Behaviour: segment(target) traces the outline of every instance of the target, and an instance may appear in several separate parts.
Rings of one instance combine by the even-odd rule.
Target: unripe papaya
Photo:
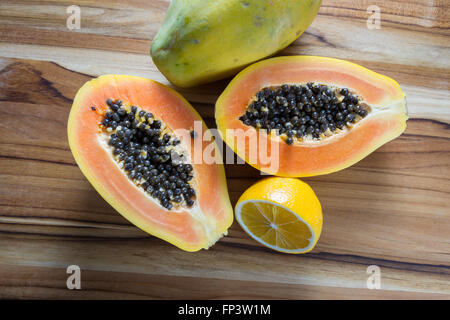
[[[151,54],[154,62],[160,71],[174,84],[181,87],[188,87],[225,78],[234,74],[247,65],[255,61],[269,56],[286,47],[302,34],[312,22],[320,8],[321,0],[217,0],[213,1],[201,0],[172,0],[162,25],[152,43]]]

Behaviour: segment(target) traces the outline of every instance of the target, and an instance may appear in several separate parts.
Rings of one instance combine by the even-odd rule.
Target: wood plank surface
[[[280,55],[307,54],[337,57],[355,62],[396,79],[407,96],[410,119],[405,133],[352,167],[337,173],[304,179],[316,192],[323,206],[324,224],[321,240],[311,254],[294,256],[277,253],[261,246],[248,237],[235,222],[227,236],[210,249],[195,253],[186,253],[137,229],[118,214],[98,195],[81,173],[74,161],[67,142],[66,124],[73,97],[83,83],[100,74],[119,73],[143,76],[169,84],[156,68],[149,55],[150,44],[160,25],[168,5],[168,0],[119,0],[115,1],[71,0],[26,1],[2,0],[0,4],[0,298],[163,299],[269,298],[278,299],[450,299],[450,130],[450,17],[448,1],[408,0],[376,1],[381,10],[381,29],[369,30],[366,25],[367,10],[373,1],[324,0],[318,16],[305,33]],[[178,89],[197,109],[210,127],[214,127],[214,102],[229,80],[189,89]],[[233,206],[243,191],[261,177],[259,172],[246,164],[226,165],[228,185]],[[66,267],[75,264],[82,269],[82,290],[66,289]],[[81,29],[71,31],[66,28],[67,6],[75,4],[81,7]],[[369,290],[366,286],[368,265],[378,265],[381,270],[381,290]]]

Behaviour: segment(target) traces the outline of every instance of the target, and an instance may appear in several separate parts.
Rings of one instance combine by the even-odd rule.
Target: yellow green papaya
[[[286,47],[302,34],[312,22],[316,15],[321,4],[321,0],[217,0],[213,1],[199,0],[172,0],[161,27],[153,40],[151,48],[151,56],[158,69],[174,84],[181,87],[189,87],[231,76],[250,63],[269,56]]]

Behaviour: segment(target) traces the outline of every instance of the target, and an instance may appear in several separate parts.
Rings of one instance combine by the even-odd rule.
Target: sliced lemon
[[[259,181],[244,192],[238,201],[235,210],[237,220],[246,233],[265,246],[281,252],[298,254],[312,251],[320,236],[322,228],[322,211],[320,203],[313,190],[305,183],[298,179],[292,178],[285,178],[273,177]]]

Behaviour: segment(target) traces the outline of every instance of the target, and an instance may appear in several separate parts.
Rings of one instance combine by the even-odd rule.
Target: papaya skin
[[[379,74],[351,62],[331,58],[308,56],[290,56],[269,59],[253,64],[238,74],[230,83],[216,102],[215,116],[218,129],[224,141],[245,161],[257,169],[269,174],[288,177],[303,177],[327,174],[344,169],[356,163],[384,144],[399,136],[406,128],[407,113],[406,98],[397,82],[390,78]],[[303,84],[308,82],[315,82],[353,89],[369,104],[372,110],[365,118],[359,121],[349,130],[335,134],[320,141],[304,141],[288,145],[278,137],[264,133],[259,134],[255,128],[244,125],[239,119],[246,109],[250,101],[259,90],[265,87],[286,84]],[[253,136],[268,147],[267,153],[269,157],[275,152],[279,152],[279,162],[277,169],[273,169],[258,158],[254,162],[250,159],[249,142]],[[249,130],[243,148],[226,138],[226,129],[238,129]],[[278,150],[272,150],[270,140],[274,141]]]
[[[193,164],[197,177],[197,204],[193,208],[167,211],[129,180],[113,159],[110,152],[99,144],[99,123],[107,109],[105,102],[106,98],[118,99],[141,106],[143,110],[150,111],[172,128],[189,128],[194,121],[202,119],[195,110],[183,97],[173,90],[155,81],[139,77],[120,75],[105,75],[87,82],[76,94],[70,113],[68,123],[68,136],[70,148],[75,159],[82,172],[99,194],[126,219],[144,231],[168,242],[183,250],[191,252],[210,247],[222,236],[226,234],[233,221],[233,210],[229,200],[223,165],[217,164]],[[192,154],[192,148],[181,139],[185,149]],[[202,122],[204,133],[207,129],[206,125]],[[95,105],[95,111],[90,107]]]
[[[180,87],[189,87],[221,79],[233,75],[248,64],[269,56],[286,47],[301,35],[313,21],[321,4],[321,0],[219,0],[206,2],[201,0],[173,0],[170,5],[161,27],[153,40],[151,48],[151,56],[158,69],[174,84]]]

